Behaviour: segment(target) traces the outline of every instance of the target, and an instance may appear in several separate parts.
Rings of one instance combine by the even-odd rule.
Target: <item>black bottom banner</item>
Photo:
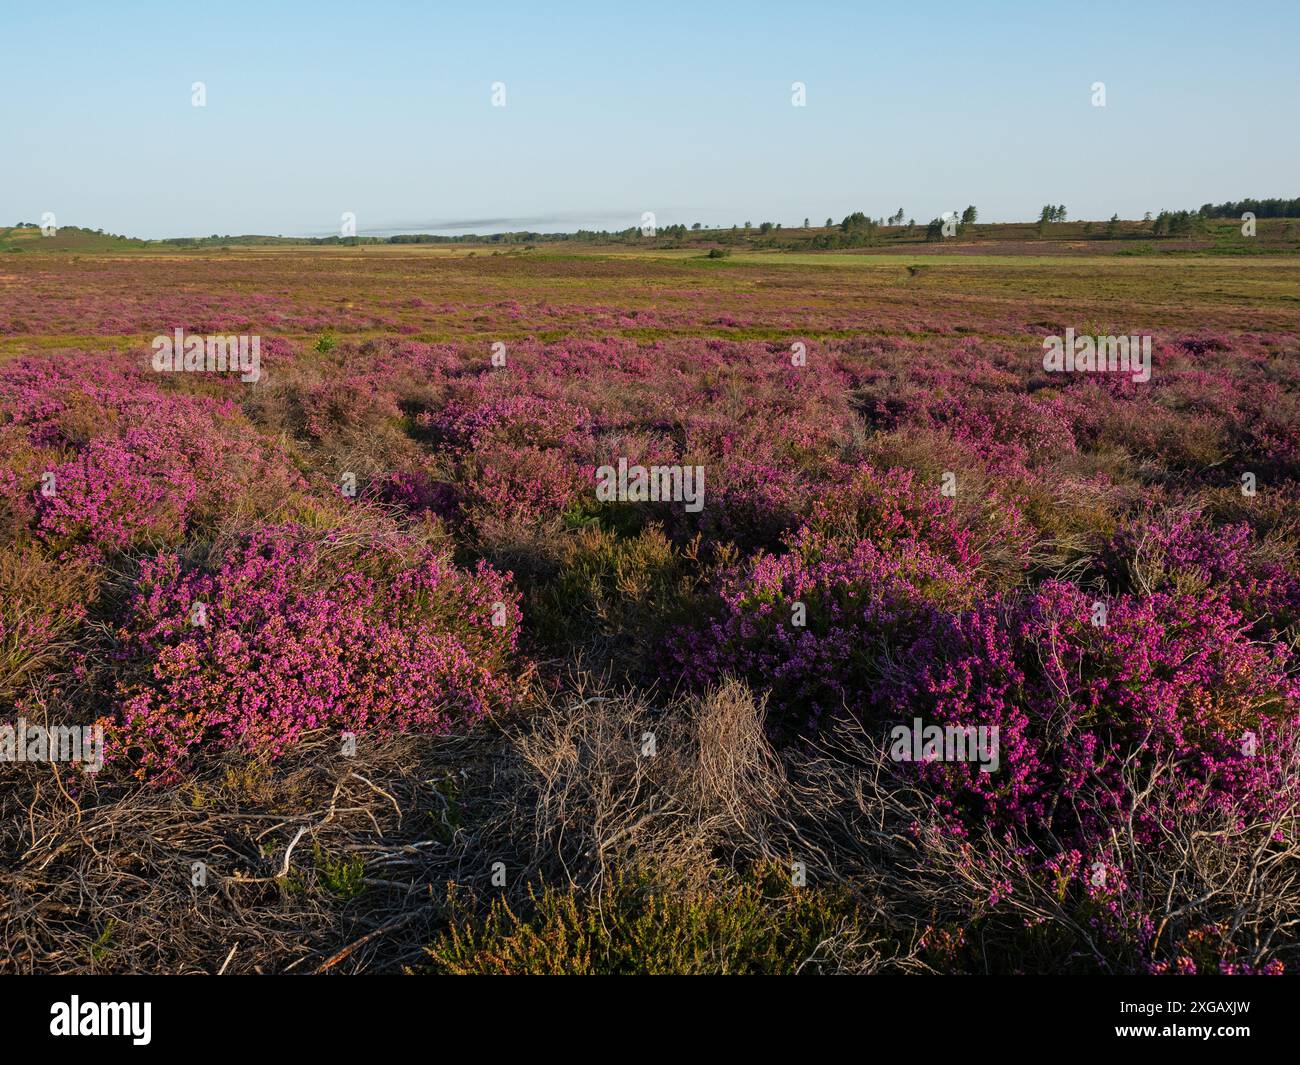
[[[1228,1054],[1240,1043],[1281,1047],[1296,1014],[1296,985],[1285,977],[1185,978],[872,977],[826,982],[768,980],[744,985],[745,1010],[702,1004],[700,989],[681,980],[616,984],[597,977],[600,988],[556,981],[499,982],[488,991],[482,981],[429,977],[294,978],[290,977],[187,978],[153,977],[12,977],[1,982],[10,1046],[38,1044],[51,1051],[60,1043],[83,1053],[113,1044],[126,1053],[200,1049],[205,1055],[282,1046],[298,1051],[379,1050],[427,1038],[430,1026],[460,1025],[453,1038],[480,1039],[503,1050],[517,1040],[531,1050],[561,1023],[568,1039],[615,1038],[661,1025],[716,1032],[719,1040],[800,1032],[812,1044],[836,1032],[907,1031],[935,1046],[997,1045],[998,1049],[1037,1052],[1047,1046],[1089,1048],[1127,1044],[1203,1045]],[[827,1024],[823,1033],[806,1028],[810,1011]],[[476,1017],[510,1018],[474,1031]],[[753,1029],[736,1033],[737,1020]],[[589,1008],[607,995],[609,1004]]]

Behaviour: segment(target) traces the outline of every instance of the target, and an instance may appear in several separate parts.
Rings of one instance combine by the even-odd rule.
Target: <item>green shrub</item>
[[[429,950],[433,971],[449,974],[509,975],[648,974],[787,974],[840,968],[863,955],[865,937],[861,911],[848,893],[834,888],[795,888],[779,873],[763,877],[752,875],[738,885],[715,892],[658,889],[643,881],[617,875],[598,895],[546,887],[531,896],[530,913],[521,917],[502,901],[495,901],[484,920],[458,920]]]
[[[658,525],[649,525],[633,535],[622,535],[592,523],[571,531],[560,545],[557,571],[535,591],[530,607],[539,633],[545,641],[560,644],[597,639],[619,641],[635,655],[656,647],[667,629],[684,618],[699,571],[694,549],[699,545],[675,546]]]

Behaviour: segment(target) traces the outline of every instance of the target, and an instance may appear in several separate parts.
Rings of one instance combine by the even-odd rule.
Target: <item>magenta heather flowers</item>
[[[122,684],[120,720],[111,737],[110,760],[130,751],[142,774],[152,775],[177,769],[198,744],[224,746],[238,744],[278,754],[304,730],[328,727],[356,732],[371,729],[440,732],[471,723],[511,701],[512,686],[506,671],[516,646],[520,619],[517,596],[508,579],[481,562],[472,573],[457,569],[448,558],[399,539],[358,551],[330,536],[315,539],[299,527],[264,527],[228,553],[215,569],[186,571],[175,554],[164,553],[146,562],[121,635],[123,651],[137,678]]]
[[[94,559],[123,550],[177,543],[198,526],[212,523],[220,512],[242,501],[255,510],[269,510],[305,483],[286,455],[267,442],[230,401],[173,392],[162,387],[156,375],[130,370],[103,356],[78,355],[58,363],[21,360],[0,369],[0,417],[11,421],[6,428],[22,458],[21,471],[0,469],[0,487],[21,492],[28,499],[14,510],[29,516],[37,535],[58,550]]]

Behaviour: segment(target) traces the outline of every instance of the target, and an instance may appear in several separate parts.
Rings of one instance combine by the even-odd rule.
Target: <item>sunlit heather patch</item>
[[[472,572],[457,568],[443,555],[398,542],[359,552],[284,526],[260,529],[212,571],[185,571],[176,555],[165,553],[143,563],[139,587],[121,631],[125,659],[136,679],[123,683],[120,720],[110,736],[108,762],[124,759],[142,775],[172,775],[200,745],[239,746],[277,756],[304,731],[325,727],[355,733],[369,729],[442,733],[474,724],[493,708],[509,705],[512,685],[504,671],[518,642],[520,614],[508,577],[481,563]]]

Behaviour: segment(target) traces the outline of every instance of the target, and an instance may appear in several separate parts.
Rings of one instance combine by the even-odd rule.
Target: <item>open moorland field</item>
[[[1275,972],[1300,967],[1300,660],[1300,258],[1289,256],[1006,255],[993,245],[952,254],[739,252],[718,260],[687,250],[385,246],[33,252],[0,255],[0,717],[39,726],[100,725],[103,767],[16,760],[0,776],[0,970],[23,972]],[[151,341],[175,333],[260,337],[260,375],[155,370]],[[1150,377],[1044,370],[1044,337],[1150,336]],[[696,495],[665,503],[598,493],[602,469],[623,463],[693,472]]]

